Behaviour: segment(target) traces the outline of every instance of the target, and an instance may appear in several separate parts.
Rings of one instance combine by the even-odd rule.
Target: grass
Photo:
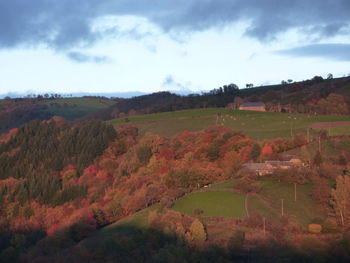
[[[244,210],[244,196],[230,192],[219,191],[217,192],[203,192],[193,193],[186,196],[177,201],[172,208],[173,209],[184,214],[194,214],[193,210],[197,208],[203,210],[203,216],[230,217],[243,218],[245,213]]]
[[[48,107],[48,111],[55,115],[63,117],[68,120],[72,120],[83,117],[89,114],[94,113],[101,110],[111,106],[115,104],[115,102],[111,100],[106,99],[92,98],[85,98],[61,98],[50,100],[44,102]]]
[[[264,217],[269,221],[274,222],[278,222],[281,217],[281,199],[284,199],[284,214],[288,217],[290,222],[305,228],[309,224],[316,218],[324,218],[323,212],[311,198],[311,184],[297,185],[297,202],[294,201],[294,184],[289,184],[281,183],[271,180],[259,180],[262,185],[262,190],[257,194],[251,194],[248,198],[248,210],[250,215],[257,213]],[[228,181],[211,185],[210,188],[203,188],[203,192],[196,192],[188,195],[180,199],[174,204],[173,209],[184,214],[188,214],[193,215],[194,209],[198,208],[203,210],[203,216],[225,217],[243,218],[246,217],[244,203],[245,196],[237,194],[231,192],[234,181]]]
[[[311,184],[301,185],[297,185],[297,202],[294,201],[294,185],[287,184],[272,180],[260,180],[263,189],[257,194],[251,194],[248,198],[248,208],[250,216],[257,212],[271,222],[279,222],[281,217],[281,199],[284,199],[284,213],[289,219],[290,223],[304,228],[316,218],[324,219],[325,215],[311,198]],[[201,192],[193,192],[176,201],[172,209],[185,214],[193,215],[193,209],[198,208],[203,210],[203,216],[207,216],[229,218],[246,218],[244,203],[245,196],[231,192],[235,180],[228,181],[212,184],[210,187],[201,189]],[[137,235],[139,230],[145,229],[149,228],[148,219],[149,212],[155,210],[160,210],[160,204],[155,204],[115,223],[103,228],[90,237],[85,240],[79,245],[93,249],[96,242],[103,242],[120,234],[127,235]],[[219,232],[211,233],[211,235],[218,235],[218,238],[222,238],[228,231],[220,232],[224,229],[218,229],[214,230]]]
[[[128,120],[135,123],[139,128],[141,134],[149,132],[164,136],[172,136],[183,131],[197,131],[215,125],[222,125],[238,131],[242,131],[247,135],[258,140],[262,140],[280,137],[289,137],[298,133],[307,133],[308,126],[317,122],[329,122],[350,120],[350,116],[327,116],[321,115],[319,116],[303,114],[293,114],[264,112],[238,111],[222,108],[210,108],[208,109],[200,109],[151,114],[129,117]],[[340,129],[331,128],[335,135],[339,135],[350,132],[350,128],[346,129],[338,127]],[[125,119],[117,119],[108,122],[117,126],[125,121]]]
[[[328,128],[328,134],[331,136],[337,136],[346,135],[350,135],[350,125],[346,125],[348,126],[344,126],[332,127]]]
[[[271,218],[275,217],[281,213],[281,199],[283,199],[284,205],[284,214],[289,217],[290,221],[305,227],[312,222],[313,219],[318,218],[323,218],[324,216],[321,210],[311,198],[311,194],[312,184],[297,185],[297,201],[294,201],[294,184],[289,184],[279,183],[276,181],[269,180],[265,180],[260,182],[264,185],[263,186],[261,192],[259,194],[268,205],[267,207],[271,210]]]
[[[342,138],[331,138],[330,140],[324,141],[321,142],[321,151],[323,158],[327,159],[338,158],[339,154],[343,151],[347,157],[350,158],[350,139]],[[287,154],[296,155],[301,157],[304,161],[310,161],[315,155],[319,148],[318,140],[314,142],[309,144],[308,145],[301,148],[296,148],[285,153]]]
[[[98,234],[98,237],[107,236],[108,236],[122,232],[126,229],[138,229],[147,228],[148,226],[148,218],[149,212],[154,210],[158,210],[160,209],[160,205],[159,204],[155,204],[155,205],[149,207],[138,212],[131,216],[125,218],[105,227],[96,233]]]

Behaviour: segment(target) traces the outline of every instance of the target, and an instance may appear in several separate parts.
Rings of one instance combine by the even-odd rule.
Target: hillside
[[[315,91],[312,96],[316,102],[309,110],[326,110],[321,113],[299,113],[290,108],[289,112],[258,112],[233,110],[223,105],[237,97],[238,92],[246,92],[249,100],[253,98],[250,90],[238,91],[234,86],[199,96],[179,97],[169,93],[159,93],[127,100],[113,100],[101,98],[31,98],[1,101],[2,117],[7,123],[0,138],[0,258],[6,262],[22,261],[27,262],[111,262],[116,258],[123,262],[212,262],[220,257],[222,262],[251,261],[273,262],[276,256],[285,257],[286,261],[307,261],[311,258],[337,259],[337,262],[347,262],[350,236],[346,233],[350,226],[350,213],[343,209],[344,196],[350,196],[349,170],[350,150],[349,146],[350,118],[348,114],[333,113],[334,105],[344,106],[345,101],[333,93],[327,94],[317,102],[320,80],[314,81]],[[243,164],[283,160],[291,154],[300,158],[303,164],[285,169],[280,166],[263,177],[257,176],[258,170],[243,169]],[[105,121],[94,119],[97,115],[111,111],[119,117]],[[127,110],[130,105],[143,111],[143,106],[148,105],[147,115],[134,110],[124,114],[118,108]],[[261,93],[264,97],[266,90],[278,90],[281,86],[271,86]],[[202,108],[196,108],[201,100],[209,102]],[[261,88],[256,88],[253,94],[259,94]],[[66,118],[51,117],[57,114]],[[194,109],[176,110],[189,107]],[[322,85],[332,80],[324,80]]]
[[[308,229],[310,223],[318,223],[326,231],[319,234],[321,241],[330,238],[337,244],[340,230],[345,228],[332,204],[331,189],[341,184],[337,177],[345,168],[350,156],[349,149],[344,149],[344,153],[335,151],[332,159],[317,160],[315,153],[308,150],[315,142],[308,142],[305,136],[259,141],[248,137],[241,132],[219,125],[192,132],[185,131],[166,137],[150,133],[139,133],[137,128],[132,122],[117,124],[116,133],[111,125],[95,120],[72,123],[56,118],[49,121],[34,121],[10,132],[0,144],[0,193],[1,203],[0,224],[2,257],[11,258],[26,257],[28,261],[59,259],[63,261],[83,261],[88,254],[99,262],[117,253],[129,253],[132,249],[142,259],[147,255],[161,257],[162,250],[173,255],[172,250],[165,244],[171,244],[175,250],[186,251],[195,257],[208,253],[225,258],[237,257],[239,254],[227,254],[226,248],[238,237],[240,241],[239,246],[245,258],[248,248],[272,242],[280,244],[293,244],[293,239],[307,240],[310,236]],[[264,178],[257,178],[250,173],[241,169],[241,164],[281,158],[285,152],[297,150],[302,147],[306,148],[302,153],[311,156],[310,165],[289,171],[279,171]],[[254,116],[249,127],[254,127],[254,123],[262,123],[276,115],[277,121],[272,123],[272,129],[277,129],[277,122],[289,115],[277,113],[253,113],[241,112],[240,121]],[[135,116],[135,120],[144,118],[173,120],[174,113],[177,119],[203,113],[199,110]],[[341,120],[341,116],[316,116],[312,121]],[[221,252],[210,252],[209,245],[216,245],[222,248]],[[310,125],[307,115],[302,116],[299,125]],[[208,109],[207,115],[215,117],[218,109]],[[197,249],[197,242],[202,242],[206,252]],[[281,216],[281,199],[284,199],[284,215]],[[196,231],[200,231],[202,241],[198,241]],[[295,188],[297,192],[297,201],[293,201]],[[264,221],[266,225],[265,233],[261,228]],[[108,249],[118,245],[118,251]],[[292,245],[293,254],[298,248]],[[327,138],[322,138],[322,143],[327,143]]]
[[[312,125],[316,123],[341,122],[350,120],[350,116],[337,116],[317,115],[295,114],[263,112],[240,111],[221,108],[211,108],[207,109],[199,109],[162,113],[133,116],[127,118],[111,120],[107,122],[116,126],[127,121],[135,124],[139,129],[141,134],[145,134],[148,132],[164,136],[171,136],[184,131],[196,131],[207,128],[213,125],[221,125],[232,129],[236,131],[241,131],[246,135],[258,140],[272,139],[278,137],[289,138],[299,133],[307,135],[309,128],[309,134],[311,137],[316,136],[321,128],[312,128]],[[326,127],[330,134],[328,135],[346,135],[350,134],[350,123],[340,123],[345,125],[334,127]]]
[[[346,115],[349,111],[350,77],[333,79],[323,79],[317,76],[312,79],[300,82],[240,89],[234,83],[200,94],[193,94],[186,96],[181,96],[167,92],[162,92],[134,97],[129,99],[111,99],[100,97],[62,98],[57,94],[50,97],[40,95],[36,97],[15,99],[0,99],[0,120],[2,124],[0,131],[5,131],[35,119],[48,119],[55,115],[70,120],[74,120],[83,118],[92,119],[111,120],[117,118],[131,117],[137,115],[193,109],[218,107],[223,108],[228,107],[235,108],[244,101],[264,101],[269,111],[284,111],[296,113],[339,114]]]
[[[46,100],[42,102],[44,104],[48,106],[48,111],[53,115],[60,116],[68,120],[73,120],[84,117],[90,114],[100,111],[109,107],[116,104],[116,101],[110,100],[112,99],[93,97],[83,97],[79,98],[62,98]]]
[[[330,79],[324,79],[318,76],[316,76],[310,80],[274,85],[240,89],[234,84],[225,85],[216,89],[200,94],[194,94],[187,96],[181,96],[165,92],[161,92],[127,99],[118,104],[91,116],[92,117],[107,120],[132,116],[136,114],[144,114],[175,111],[187,109],[218,107],[226,107],[231,103],[233,108],[238,106],[233,103],[236,99],[238,104],[244,101],[251,102],[262,101],[266,104],[268,109],[272,111],[277,111],[279,107],[284,111],[299,113],[316,113],[323,114],[327,113],[344,114],[349,113],[349,109],[350,101],[349,97],[350,91],[350,77]],[[334,98],[328,98],[332,94],[337,94]]]
[[[59,116],[71,121],[78,119],[107,108],[117,103],[116,101],[105,98],[92,97],[72,98],[53,98],[45,99],[41,97],[39,98],[30,98],[4,99],[0,100],[0,132],[4,132],[8,130],[19,126],[33,120],[47,120],[54,116]]]

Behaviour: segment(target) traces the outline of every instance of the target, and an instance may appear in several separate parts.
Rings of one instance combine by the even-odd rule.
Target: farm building
[[[265,164],[272,168],[273,169],[287,169],[292,168],[295,164],[291,162],[287,161],[265,161]]]
[[[253,172],[257,175],[261,176],[264,175],[271,174],[273,171],[272,167],[268,165],[265,163],[247,163],[242,165],[242,169],[247,170]]]
[[[283,161],[291,162],[296,165],[301,165],[302,163],[302,161],[298,158],[292,155],[288,155],[283,157]]]
[[[287,157],[291,160],[289,161],[284,161],[274,160],[266,161],[263,163],[249,163],[243,164],[241,168],[248,171],[255,173],[255,174],[260,176],[265,175],[272,174],[274,170],[279,169],[283,169],[283,170],[302,165],[302,162],[298,158],[290,156],[291,157]]]
[[[261,111],[265,112],[266,111],[265,106],[266,105],[262,102],[246,102],[248,103],[244,103],[239,106],[239,110],[243,110],[256,111]]]

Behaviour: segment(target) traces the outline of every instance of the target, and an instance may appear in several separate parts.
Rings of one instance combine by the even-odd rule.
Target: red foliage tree
[[[266,157],[271,156],[273,154],[273,150],[271,146],[270,145],[266,143],[262,149],[261,154]]]

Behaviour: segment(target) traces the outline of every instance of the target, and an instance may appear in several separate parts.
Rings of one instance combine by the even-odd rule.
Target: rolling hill
[[[231,128],[237,131],[241,131],[245,134],[255,139],[261,140],[270,139],[278,137],[290,137],[298,133],[302,133],[307,134],[309,128],[312,124],[326,122],[338,122],[350,120],[350,116],[335,116],[319,115],[295,114],[264,112],[238,111],[222,108],[210,108],[208,109],[200,109],[151,114],[141,115],[108,121],[113,125],[117,126],[122,123],[129,122],[135,123],[142,135],[148,132],[164,136],[171,136],[183,131],[195,131],[207,128],[214,125],[220,125]],[[350,133],[350,125],[335,127],[329,127],[330,135],[342,135]],[[318,134],[319,129],[313,129],[309,129],[310,136]]]

